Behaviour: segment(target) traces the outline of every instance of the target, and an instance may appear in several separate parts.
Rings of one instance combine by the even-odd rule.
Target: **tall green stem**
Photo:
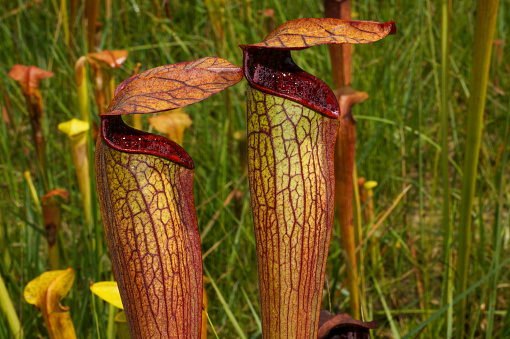
[[[491,267],[497,267],[499,266],[503,242],[503,235],[504,223],[503,219],[504,209],[504,197],[506,186],[505,169],[507,165],[509,154],[508,150],[510,146],[510,115],[507,114],[506,127],[506,132],[503,145],[503,151],[501,163],[497,171],[495,179],[495,186],[498,191],[497,204],[493,241],[494,252]],[[492,280],[492,293],[489,302],[489,314],[487,320],[487,326],[486,339],[492,339],[494,320],[494,313],[497,303],[498,271],[496,271]]]
[[[448,75],[449,37],[448,0],[442,0],[441,3],[441,95],[440,99],[441,115],[441,166],[443,190],[443,200],[442,219],[443,229],[445,232],[445,250],[447,250],[449,238],[448,226],[449,222],[450,206],[450,200],[449,193],[450,189],[449,184],[448,161],[448,88],[449,82]]]
[[[477,0],[474,49],[470,90],[471,95],[468,107],[467,122],[466,145],[461,198],[459,233],[459,246],[457,294],[461,294],[466,290],[471,242],[471,213],[476,185],[476,178],[480,144],[483,125],[483,114],[485,103],[493,40],[499,4],[499,0]],[[457,312],[458,316],[457,322],[459,325],[457,333],[457,338],[463,338],[465,329],[464,325],[466,313],[466,299],[464,298],[459,303]]]
[[[68,44],[69,46],[70,39],[69,26],[69,22],[67,6],[67,1],[65,0],[61,0],[60,3],[60,15],[62,19],[62,27],[64,35],[64,40],[67,46]]]
[[[452,278],[453,274],[452,267],[452,254],[450,250],[451,233],[450,230],[450,192],[448,162],[448,110],[449,88],[448,64],[449,50],[449,0],[441,0],[441,91],[440,95],[441,131],[441,171],[443,190],[442,227],[444,233],[443,248],[445,252],[445,266],[447,271],[445,274],[445,282],[443,298],[443,304],[447,304],[451,302],[452,296]],[[451,338],[452,332],[452,323],[453,312],[451,306],[447,312],[447,338]]]
[[[358,186],[358,178],[356,166],[354,164],[352,177],[353,185],[353,218],[355,230],[355,238],[356,244],[361,244],[362,240],[362,232],[361,211],[360,194]],[[366,311],[366,296],[365,285],[364,262],[364,257],[363,248],[360,248],[357,256],[359,273],[360,301],[361,305],[360,307],[363,312],[361,318],[362,320],[367,316]]]
[[[0,274],[0,309],[7,319],[7,321],[14,339],[23,338],[23,333],[18,316],[17,315],[10,297],[7,290],[2,276]]]

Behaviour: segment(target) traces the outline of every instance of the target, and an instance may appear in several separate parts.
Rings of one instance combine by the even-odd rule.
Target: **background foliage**
[[[374,337],[396,337],[410,332],[424,321],[430,321],[420,336],[426,338],[443,331],[444,319],[439,312],[444,284],[444,264],[443,231],[441,227],[441,179],[438,173],[438,154],[441,126],[438,112],[439,40],[439,1],[367,1],[353,1],[353,19],[397,22],[398,34],[376,43],[354,47],[353,88],[368,92],[371,98],[355,108],[358,135],[357,156],[358,175],[379,183],[374,193],[375,214],[386,212],[407,185],[412,187],[379,227],[382,260],[375,264],[370,261],[371,242],[364,243],[368,318],[381,321]],[[77,57],[86,54],[86,31],[80,19],[84,12],[83,3],[78,9],[78,19],[72,23],[75,36],[71,44],[65,45],[59,1],[5,1],[0,16],[0,85],[4,93],[0,101],[5,110],[11,104],[13,115],[9,123],[5,118],[0,121],[0,198],[1,252],[0,271],[16,307],[25,331],[31,337],[47,335],[38,311],[22,300],[22,291],[27,282],[49,268],[41,213],[36,209],[22,171],[30,171],[39,195],[45,194],[37,173],[27,111],[21,89],[6,75],[14,64],[34,65],[54,72],[56,76],[43,82],[44,122],[51,186],[64,188],[70,192],[70,199],[63,204],[63,223],[60,237],[63,267],[72,266],[76,272],[76,281],[64,304],[69,306],[78,337],[98,337],[106,331],[108,308],[89,291],[89,282],[111,280],[111,265],[107,252],[93,251],[85,223],[68,143],[65,135],[57,131],[58,123],[79,117],[73,67]],[[184,138],[184,146],[195,162],[195,200],[202,239],[205,272],[217,287],[207,284],[210,318],[219,337],[238,337],[232,321],[233,316],[247,337],[260,337],[255,247],[246,174],[242,170],[243,143],[233,138],[233,132],[246,129],[245,81],[223,94],[184,109],[194,121]],[[293,0],[168,1],[168,12],[157,0],[111,1],[112,15],[108,20],[101,2],[99,49],[127,49],[129,58],[115,74],[118,83],[128,77],[138,61],[143,69],[214,55],[222,56],[240,67],[243,55],[237,44],[258,42],[277,25],[291,19],[323,16],[322,1]],[[505,185],[500,195],[495,178],[502,171],[504,180],[508,178],[508,166],[502,156],[508,149],[510,94],[509,34],[510,4],[501,1],[495,39],[503,42],[494,47],[481,148],[473,229],[474,238],[468,288],[486,277],[491,268],[496,240],[503,240],[502,259],[508,256],[510,247],[509,220],[510,191]],[[451,9],[448,153],[450,158],[451,218],[454,228],[452,252],[455,256],[463,153],[466,137],[466,111],[471,64],[475,1],[454,2]],[[510,265],[503,261],[496,284],[477,284],[468,295],[470,334],[478,339],[487,331],[501,334],[510,329],[509,313]],[[323,307],[336,311],[347,310],[348,302],[344,285],[345,267],[336,224],[330,249]],[[292,53],[298,65],[332,85],[331,67],[326,45]],[[494,234],[497,203],[502,202],[503,235]],[[102,230],[97,201],[94,197],[94,229]],[[9,332],[4,318],[0,316],[0,338],[9,338]],[[495,323],[487,328],[487,313],[495,311]],[[496,293],[497,301],[490,311],[487,305],[492,293]],[[225,39],[218,38],[217,27],[224,29]],[[146,130],[152,130],[145,116],[142,124]],[[94,97],[90,91],[90,103],[95,115]],[[365,236],[372,225],[364,225]]]

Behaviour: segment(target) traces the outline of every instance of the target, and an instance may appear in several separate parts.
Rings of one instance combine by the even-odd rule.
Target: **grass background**
[[[371,98],[355,108],[358,135],[357,156],[358,175],[378,182],[374,197],[376,214],[386,211],[407,185],[413,186],[380,227],[382,260],[375,265],[367,259],[365,266],[368,311],[367,318],[379,320],[375,338],[404,336],[430,317],[437,316],[419,335],[424,338],[445,337],[444,313],[439,313],[442,295],[445,251],[442,247],[441,208],[443,204],[438,166],[440,131],[438,75],[440,25],[438,1],[353,1],[353,19],[397,22],[398,33],[374,44],[354,46],[352,87],[368,92]],[[89,291],[89,281],[110,280],[111,266],[108,253],[93,253],[86,228],[67,138],[57,130],[58,123],[79,117],[73,67],[77,58],[85,53],[85,30],[80,19],[74,23],[76,39],[70,47],[63,42],[59,1],[6,1],[0,17],[0,83],[6,95],[0,103],[12,102],[13,118],[9,124],[2,118],[0,125],[0,222],[2,234],[0,272],[14,302],[27,337],[47,336],[40,313],[21,299],[26,283],[48,269],[42,217],[35,207],[22,173],[30,170],[40,196],[45,193],[37,173],[27,110],[19,86],[6,75],[14,64],[34,65],[55,72],[54,78],[43,81],[44,119],[51,188],[62,187],[70,192],[70,199],[63,204],[63,220],[61,242],[63,267],[72,266],[76,272],[76,279],[70,294],[62,303],[70,307],[78,337],[101,337],[106,331],[108,308]],[[210,319],[219,338],[240,337],[228,313],[232,313],[246,337],[260,337],[256,258],[247,181],[241,170],[241,143],[234,140],[228,131],[246,130],[245,81],[230,90],[231,104],[229,113],[222,94],[183,109],[193,118],[193,125],[185,134],[184,146],[195,162],[195,200],[204,256],[204,267],[219,289],[207,284]],[[112,18],[107,22],[102,9],[98,19],[102,24],[98,49],[127,49],[129,58],[115,74],[118,83],[128,77],[138,61],[144,69],[219,54],[237,65],[242,65],[242,54],[238,44],[259,42],[275,26],[291,19],[323,16],[322,1],[222,1],[226,40],[223,50],[215,47],[210,17],[202,1],[169,1],[170,18],[156,15],[154,2],[146,0],[112,1]],[[474,286],[467,297],[470,317],[468,334],[481,339],[487,330],[497,335],[510,332],[510,272],[508,262],[500,269],[495,291],[492,284],[476,284],[490,272],[496,240],[503,241],[502,260],[509,256],[509,220],[510,191],[503,184],[503,235],[494,234],[498,189],[495,184],[498,171],[504,171],[504,178],[508,179],[508,165],[501,160],[505,138],[509,133],[510,85],[509,41],[510,3],[501,1],[495,38],[508,43],[494,48],[480,156],[473,228],[474,238],[468,286]],[[450,27],[450,82],[448,146],[454,240],[451,250],[455,256],[461,180],[473,38],[475,1],[463,1],[452,4]],[[337,311],[348,310],[348,296],[344,287],[345,268],[338,230],[335,223],[329,257],[323,307]],[[332,86],[331,66],[326,45],[292,53],[296,63]],[[497,293],[494,326],[487,329],[488,301],[491,293]],[[0,338],[10,338],[5,317],[0,317]],[[94,223],[101,224],[97,201],[94,197]],[[224,203],[234,189],[239,191],[229,204]],[[274,9],[274,17],[264,17],[264,10]],[[95,116],[96,108],[91,90],[90,101]],[[424,295],[417,288],[425,283]],[[83,13],[83,7],[78,7],[79,18]],[[150,129],[145,116],[144,127]],[[371,225],[365,225],[365,235]]]

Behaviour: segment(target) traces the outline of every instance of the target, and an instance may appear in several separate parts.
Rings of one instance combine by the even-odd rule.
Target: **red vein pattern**
[[[163,66],[147,70],[126,80],[117,87],[114,98],[104,115],[136,114],[153,113],[183,107],[195,103],[239,82],[243,76],[242,69],[223,59],[215,57],[209,57],[191,61]]]
[[[202,296],[202,262],[200,242],[193,197],[193,160],[177,143],[160,136],[136,130],[126,125],[121,118],[120,114],[151,113],[186,106],[204,99],[240,81],[243,76],[242,69],[223,59],[212,57],[150,69],[123,82],[115,91],[115,97],[105,114],[101,116],[101,134],[96,147],[96,180],[104,225],[113,264],[132,338],[201,338]]]
[[[202,295],[202,266],[200,240],[194,206],[193,191],[193,170],[174,162],[152,155],[120,152],[110,146],[100,137],[97,144],[96,159],[97,186],[105,230],[115,273],[129,325],[132,338],[200,338]]]
[[[291,100],[271,95],[249,87],[248,92],[248,156],[250,189],[257,247],[259,283],[264,338],[317,338],[321,300],[334,211],[334,178],[333,153],[338,121]]]
[[[367,21],[351,21],[329,18],[307,18],[292,20],[282,24],[275,29],[260,43],[239,46],[244,47],[257,47],[283,49],[302,49],[318,45],[327,44],[363,44],[377,41],[390,34],[396,34],[396,26],[394,22],[382,23]]]

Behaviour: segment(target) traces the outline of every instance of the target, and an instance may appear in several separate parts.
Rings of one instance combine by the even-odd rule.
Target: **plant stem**
[[[499,266],[500,259],[503,242],[503,232],[504,226],[503,217],[505,208],[504,197],[506,188],[505,181],[505,168],[509,157],[508,150],[510,146],[510,115],[507,114],[505,138],[503,144],[503,153],[501,159],[501,164],[498,168],[495,179],[495,187],[498,191],[497,200],[497,205],[493,241],[494,252],[491,267],[495,267]],[[499,272],[495,272],[494,278],[492,280],[492,291],[489,302],[489,313],[487,323],[486,339],[491,339],[493,330],[495,309],[497,304],[496,297],[497,297],[498,277]]]
[[[355,230],[355,244],[360,244],[362,240],[362,232],[360,192],[357,184],[358,182],[357,170],[354,164],[352,177],[353,183],[353,197],[354,203],[353,218]],[[365,284],[364,263],[364,258],[363,247],[361,247],[358,252],[358,258],[357,256],[358,264],[359,275],[360,297],[361,307],[363,311],[362,319],[365,319],[367,315],[366,302]]]
[[[7,269],[11,269],[12,261],[10,255],[9,249],[9,245],[7,243],[8,239],[6,238],[7,234],[7,226],[4,222],[2,216],[2,211],[0,208],[0,245],[2,249],[2,253],[1,260],[3,260],[3,266]]]
[[[61,220],[61,205],[59,201],[56,197],[48,196],[43,196],[40,198],[42,208],[43,220],[46,233],[46,238],[48,242],[48,250],[50,270],[59,270],[61,261],[60,254],[60,248],[58,238]]]
[[[355,142],[356,132],[354,122],[348,117],[342,114],[340,119],[339,129],[337,139],[335,146],[335,193],[337,205],[337,215],[340,225],[341,242],[349,260],[347,267],[347,283],[350,296],[350,315],[356,319],[360,319],[360,308],[358,282],[358,271],[356,253],[355,231],[353,221],[353,176],[355,153]]]
[[[40,201],[38,196],[37,191],[33,183],[30,172],[28,171],[24,171],[23,174],[25,180],[28,186],[32,200],[38,212],[42,212]]]
[[[83,56],[76,61],[75,66],[75,79],[77,88],[78,104],[78,110],[80,114],[80,119],[88,123],[90,119],[89,107],[88,84],[87,74],[86,69],[86,65],[87,57]]]
[[[360,198],[360,205],[363,206],[363,217],[365,225],[373,226],[374,218],[373,188],[377,187],[377,182],[373,181],[366,181],[364,177],[360,177],[357,182]],[[371,241],[370,248],[372,264],[373,270],[377,269],[377,276],[378,280],[384,280],[384,267],[381,261],[381,255],[380,244],[381,238],[377,232],[374,236]]]
[[[354,225],[353,204],[353,197],[354,187],[353,176],[355,169],[355,152],[356,136],[355,121],[351,112],[351,107],[355,102],[341,112],[339,127],[335,148],[335,193],[337,205],[337,215],[340,225],[340,230],[342,245],[349,259],[347,274],[347,283],[350,295],[350,315],[356,319],[360,319],[360,303],[358,283],[358,268],[356,252],[356,241]],[[348,89],[351,82],[351,63],[352,47],[349,43],[340,45],[329,45],[335,89]],[[349,0],[341,1],[325,0],[325,17],[338,18],[346,21],[351,19],[351,9]],[[340,102],[340,95],[336,95]],[[359,240],[361,243],[361,235]]]
[[[440,104],[441,110],[441,166],[443,189],[442,225],[445,233],[444,245],[444,249],[447,250],[450,235],[448,231],[449,218],[450,214],[450,194],[448,164],[448,82],[448,66],[449,44],[448,39],[449,35],[448,26],[448,0],[442,0],[441,3],[441,94],[441,100]]]
[[[85,4],[86,10],[85,8],[87,20],[87,48],[89,53],[93,52],[95,48],[96,21],[99,7],[99,0],[88,0]]]
[[[23,338],[23,332],[21,327],[20,322],[15,310],[11,299],[9,295],[2,276],[0,274],[0,309],[7,319],[11,332],[16,339]]]
[[[115,316],[117,315],[118,311],[118,310],[113,304],[109,303],[108,306],[108,316],[107,329],[106,338],[109,339],[115,339],[116,330],[115,321]],[[114,274],[112,273],[109,280],[114,281],[115,279]]]
[[[64,35],[64,40],[66,45],[69,45],[70,41],[69,22],[68,12],[67,7],[67,0],[61,0],[60,3],[60,15],[62,19],[62,27]]]
[[[339,45],[328,45],[331,60],[332,70],[335,88],[341,88],[351,84],[351,75],[352,45],[348,44],[343,44]],[[325,0],[325,17],[342,19],[343,20],[351,20],[351,8],[349,0],[343,0],[339,1],[333,0]]]
[[[459,232],[459,254],[457,270],[458,274],[457,289],[457,295],[461,294],[466,290],[471,242],[471,211],[473,203],[476,185],[476,178],[480,144],[483,125],[483,117],[494,34],[499,4],[499,0],[479,0],[477,3],[473,61],[470,90],[471,94],[467,114],[467,120],[466,145],[461,197]],[[457,332],[459,339],[464,338],[466,309],[467,302],[465,298],[459,303],[457,312],[458,316],[457,323],[459,324]]]
[[[74,36],[74,27],[76,19],[78,0],[70,0],[69,22],[69,24],[70,42],[74,43],[76,40]]]
[[[69,140],[70,148],[76,176],[78,182],[78,186],[81,196],[86,225],[89,225],[92,219],[91,210],[91,198],[89,166],[89,159],[87,150],[89,123],[75,119],[69,121],[58,125],[59,130],[67,134]]]
[[[359,319],[360,313],[360,305],[358,281],[358,273],[356,243],[354,220],[353,200],[354,188],[355,170],[355,146],[356,134],[355,121],[351,109],[354,104],[362,101],[368,98],[368,94],[362,92],[358,92],[347,86],[339,90],[335,90],[335,94],[339,102],[340,106],[339,128],[335,145],[335,194],[337,206],[337,216],[339,220],[342,245],[346,253],[349,260],[347,264],[347,282],[350,294],[351,317]],[[360,245],[363,242],[360,236],[358,240]]]
[[[441,0],[441,91],[440,95],[441,139],[441,171],[443,191],[442,222],[442,228],[444,233],[443,246],[445,256],[445,260],[444,264],[447,271],[446,275],[442,305],[448,304],[451,300],[452,292],[452,278],[453,274],[452,269],[452,253],[450,249],[451,236],[450,213],[450,192],[448,162],[448,111],[449,89],[449,77],[448,73],[449,69],[448,65],[449,49],[449,0]],[[447,320],[447,338],[451,338],[452,328],[453,324],[452,317],[452,308],[450,307],[447,313],[446,322]]]

